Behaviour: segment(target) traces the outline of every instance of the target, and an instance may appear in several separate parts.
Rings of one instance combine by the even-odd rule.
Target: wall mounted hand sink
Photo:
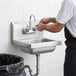
[[[29,25],[28,27],[27,22],[15,22],[11,23],[11,42],[14,46],[18,46],[22,51],[29,54],[36,55],[36,73],[34,74],[33,75],[31,69],[29,65],[27,65],[24,67],[29,69],[29,72],[30,76],[38,76],[39,75],[39,71],[40,63],[39,65],[40,57],[41,52],[42,53],[46,53],[54,51],[57,45],[61,45],[62,42],[57,40],[53,40],[45,38],[44,39],[43,32],[39,32],[36,28],[34,28],[36,24],[36,22],[31,25],[32,21],[31,20],[32,17],[34,17],[34,22],[35,20],[35,16],[33,15],[31,15],[29,21]]]
[[[57,45],[61,45],[61,41],[48,39],[43,37],[43,32],[40,32],[36,30],[36,31],[32,33],[22,34],[22,28],[26,28],[26,27],[25,23],[13,22],[15,23],[11,23],[11,40],[12,44],[18,46],[23,52],[31,54],[37,54],[46,53],[54,51]]]

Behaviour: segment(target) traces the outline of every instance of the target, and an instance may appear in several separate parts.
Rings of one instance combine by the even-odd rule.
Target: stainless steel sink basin
[[[15,22],[17,23],[12,23],[11,28],[11,40],[12,44],[18,46],[23,52],[31,54],[37,54],[46,53],[54,51],[57,45],[61,45],[61,41],[48,39],[43,37],[43,32],[36,31],[33,33],[28,33],[30,34],[26,33],[28,34],[22,34],[22,32],[21,32],[23,27],[25,27],[25,24],[19,23]]]
[[[44,38],[40,39],[32,39],[22,40],[18,40],[14,41],[14,44],[20,47],[20,48],[23,52],[31,54],[35,54],[46,53],[51,52],[55,50],[56,45],[61,45],[61,41],[57,41]]]

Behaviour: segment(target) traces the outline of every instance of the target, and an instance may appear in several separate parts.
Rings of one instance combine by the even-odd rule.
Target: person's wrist
[[[46,23],[47,24],[51,22],[51,18],[49,18],[51,17],[47,18]]]
[[[42,29],[46,30],[47,25],[45,24],[44,23],[44,28]]]

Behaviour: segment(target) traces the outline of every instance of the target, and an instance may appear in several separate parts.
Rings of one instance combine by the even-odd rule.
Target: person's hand
[[[48,23],[50,22],[50,18],[44,18],[42,19],[41,19],[39,23],[49,24]]]
[[[40,23],[39,22],[36,26],[39,31],[41,31],[45,30],[46,24]]]

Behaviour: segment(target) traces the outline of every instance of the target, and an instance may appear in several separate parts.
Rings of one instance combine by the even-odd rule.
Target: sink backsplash
[[[23,34],[22,31],[23,28],[26,28],[27,24],[26,23],[18,22],[14,22],[12,23],[11,24],[12,30],[11,28],[13,38],[11,39],[16,40],[17,40],[21,39],[19,40],[23,39],[21,40],[29,39],[34,39],[39,38],[39,39],[43,38],[43,32],[39,32],[37,29],[36,32],[31,34]],[[35,25],[34,24],[34,26],[35,26]]]

